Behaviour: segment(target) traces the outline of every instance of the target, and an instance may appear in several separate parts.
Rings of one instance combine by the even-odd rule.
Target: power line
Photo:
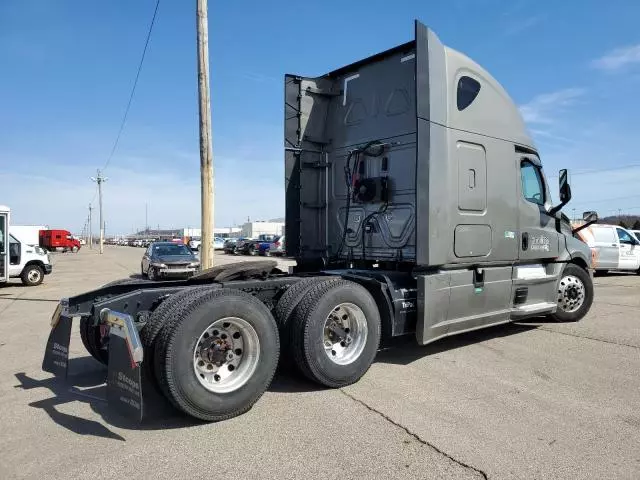
[[[624,166],[598,169],[586,170],[574,172],[569,169],[570,176],[581,175],[586,175],[590,174],[606,172],[640,168],[640,164],[629,164]],[[549,179],[554,178],[558,178],[558,175],[548,176]]]
[[[105,165],[102,170],[103,171],[107,168],[114,154],[117,147],[126,122],[127,117],[130,109],[135,92],[148,47],[151,35],[157,14],[160,2],[160,0],[156,0],[155,7],[151,22],[149,26],[143,51],[138,67],[134,82],[120,127],[115,141]]]
[[[585,201],[574,203],[572,201],[572,205],[585,205],[596,203],[602,203],[611,201],[624,200],[635,198],[640,198],[640,195],[629,195],[627,196],[615,197],[596,200]]]

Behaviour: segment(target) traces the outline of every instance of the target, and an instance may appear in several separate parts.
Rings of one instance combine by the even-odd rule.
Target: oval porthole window
[[[463,76],[458,80],[457,95],[457,107],[459,111],[466,109],[476,98],[480,90],[481,86],[477,80],[467,76]]]

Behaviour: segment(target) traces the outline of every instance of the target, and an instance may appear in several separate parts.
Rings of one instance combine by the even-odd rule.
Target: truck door
[[[594,240],[588,246],[595,248],[597,260],[596,269],[600,270],[617,269],[619,265],[619,242],[614,227],[610,226],[601,226],[593,225],[590,229]]]
[[[535,155],[519,154],[520,172],[518,207],[519,213],[519,260],[538,260],[556,258],[559,254],[559,235],[555,227],[555,218],[548,214],[548,209],[551,208],[551,203],[539,160]]]
[[[628,232],[622,228],[616,227],[616,233],[620,244],[619,251],[619,268],[623,270],[637,270],[639,267],[639,263],[640,247],[636,239]]]
[[[8,264],[8,217],[6,213],[0,213],[0,282],[6,282],[8,279],[8,270],[7,272]]]

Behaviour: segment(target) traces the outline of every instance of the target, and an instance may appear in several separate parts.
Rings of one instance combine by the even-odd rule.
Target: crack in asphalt
[[[547,331],[545,332],[555,333],[567,336],[571,336],[571,337],[588,339],[593,341],[627,347],[636,349],[640,349],[640,346],[612,341],[583,335],[578,335],[574,334],[550,329],[542,327],[539,327],[535,330]]]
[[[605,302],[601,301],[598,301],[594,303],[596,303],[600,305],[604,305],[620,307],[624,307],[634,309],[638,309],[638,306],[630,305],[626,304],[614,303]]]
[[[4,299],[10,300],[10,303],[7,305],[1,310],[0,309],[0,314],[4,313],[6,311],[12,306],[14,305],[14,303],[27,293],[26,291],[24,292],[19,294],[15,297],[7,298]]]
[[[395,421],[385,414],[371,406],[342,389],[338,390],[347,397],[368,409],[370,411],[375,413],[391,424],[401,429],[416,440],[422,444],[429,447],[435,451],[463,468],[470,470],[482,476],[486,480],[488,480],[488,475],[483,471],[462,461],[455,458],[429,442],[421,438],[420,436],[413,432],[403,425]]]

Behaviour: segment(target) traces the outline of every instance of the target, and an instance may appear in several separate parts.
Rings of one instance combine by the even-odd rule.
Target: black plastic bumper
[[[44,273],[47,274],[47,275],[52,273],[52,265],[50,264],[45,264],[44,267]]]

